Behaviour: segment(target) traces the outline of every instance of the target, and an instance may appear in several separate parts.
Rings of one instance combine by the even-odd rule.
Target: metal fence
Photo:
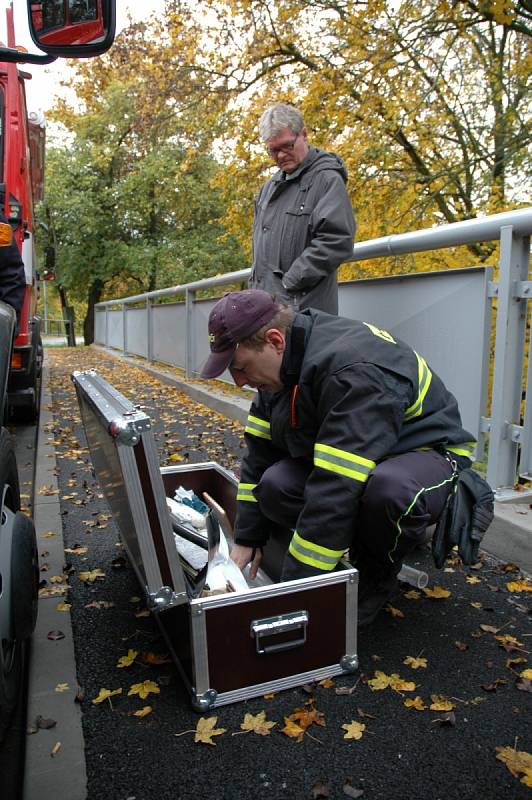
[[[340,314],[366,320],[386,328],[419,350],[457,396],[465,424],[480,439],[476,457],[483,457],[483,436],[488,435],[487,477],[499,500],[529,499],[530,492],[514,492],[515,477],[532,478],[532,364],[524,375],[527,354],[528,300],[532,295],[532,283],[529,279],[532,207],[481,218],[359,243],[354,248],[355,262],[490,241],[500,241],[499,280],[495,284],[490,267],[475,267],[340,283]],[[196,378],[208,351],[207,322],[214,299],[197,299],[198,291],[248,282],[249,269],[152,292],[100,303],[95,308],[95,342],[109,347],[182,368],[188,379]],[[496,314],[494,337],[490,327],[494,309]],[[488,409],[488,381],[492,377],[491,396]]]

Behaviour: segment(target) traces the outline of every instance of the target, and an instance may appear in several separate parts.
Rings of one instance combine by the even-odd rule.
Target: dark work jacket
[[[471,457],[475,444],[473,436],[463,428],[456,400],[419,354],[387,332],[367,323],[311,310],[296,314],[288,339],[280,373],[285,389],[276,393],[260,391],[252,404],[245,431],[247,450],[241,468],[235,538],[238,544],[257,546],[265,544],[270,523],[261,513],[252,493],[264,471],[278,460],[288,457],[308,459],[310,472],[305,491],[305,502],[297,523],[296,533],[306,542],[340,554],[349,547],[355,535],[358,504],[372,469],[385,458],[418,449],[444,448],[460,456]]]
[[[262,289],[276,296],[278,301],[300,309],[310,307],[336,314],[338,309],[337,269],[341,263],[352,259],[354,235],[356,228],[351,205],[345,186],[347,172],[340,157],[311,146],[307,155],[296,171],[290,174],[279,171],[263,185],[256,199],[253,238],[253,262],[249,287]]]
[[[14,308],[18,319],[22,308],[26,283],[24,265],[11,228],[5,216],[0,213],[0,299]]]

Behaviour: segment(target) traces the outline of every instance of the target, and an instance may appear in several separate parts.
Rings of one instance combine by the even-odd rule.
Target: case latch
[[[271,654],[290,650],[305,644],[307,637],[307,628],[309,620],[308,611],[302,610],[277,616],[252,621],[250,627],[250,636],[255,638],[257,654]],[[263,639],[273,636],[286,633],[292,631],[301,631],[300,635],[296,638],[274,644],[264,644]]]

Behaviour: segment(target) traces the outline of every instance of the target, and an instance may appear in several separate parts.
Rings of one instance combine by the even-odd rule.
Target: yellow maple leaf
[[[368,685],[373,691],[378,690],[384,690],[390,686],[394,678],[400,677],[396,674],[390,676],[386,675],[383,671],[377,670],[373,679],[368,680]]]
[[[515,665],[528,662],[527,661],[527,659],[523,657],[517,657],[513,658],[507,659],[506,664],[505,666],[510,669],[512,669],[514,665]]]
[[[454,710],[455,706],[447,697],[440,695],[435,695],[434,693],[431,697],[432,702],[430,706],[430,710],[437,711],[449,711]]]
[[[385,609],[386,612],[390,613],[393,618],[404,618],[404,613],[400,610],[390,605],[388,605]]]
[[[175,462],[184,462],[186,459],[178,453],[173,453],[168,457],[168,461]]]
[[[423,588],[422,590],[426,596],[432,599],[441,599],[448,598],[451,594],[451,592],[438,585],[433,588]]]
[[[68,683],[60,683],[56,685],[55,690],[56,692],[61,693],[68,691],[69,691],[70,688]]]
[[[129,648],[127,656],[120,657],[117,664],[117,668],[123,668],[131,666],[134,662],[138,654],[138,651]]]
[[[255,732],[255,733],[263,736],[270,735],[271,729],[278,723],[266,720],[266,714],[264,710],[255,715],[246,713],[243,721],[240,726],[242,731],[251,732]]]
[[[482,582],[481,579],[475,576],[467,576],[466,579],[466,583],[471,584],[471,585],[478,584]]]
[[[93,570],[80,572],[79,575],[80,580],[86,582],[94,582],[97,580],[101,580],[105,578],[105,573],[101,570],[97,568]]]
[[[134,712],[133,713],[134,716],[142,718],[146,716],[152,712],[152,708],[149,706],[144,706],[143,708]]]
[[[412,669],[425,668],[427,667],[427,659],[415,657],[407,656],[403,662],[404,664],[411,667]]]
[[[122,687],[115,690],[110,690],[105,688],[101,688],[97,697],[92,700],[92,704],[99,704],[103,702],[113,696],[118,695],[122,693]]]
[[[482,607],[482,603],[478,602],[472,602],[471,601],[470,606],[477,609],[481,609]]]
[[[518,751],[510,747],[496,747],[497,754],[496,758],[504,763],[514,777],[518,777],[522,774],[521,782],[528,786],[532,786],[532,755],[524,751]]]
[[[532,669],[528,668],[527,668],[520,673],[520,677],[525,679],[532,680]]]
[[[195,733],[195,743],[205,743],[203,744],[215,745],[211,737],[221,735],[227,731],[223,728],[215,728],[217,717],[203,718],[203,717],[198,721]]]
[[[410,590],[404,594],[404,597],[410,600],[419,600],[421,596],[420,592],[414,589]]]
[[[532,582],[527,580],[519,580],[517,581],[507,582],[506,587],[509,592],[519,593],[520,592],[532,592]]]
[[[503,644],[510,645],[517,647],[523,647],[523,643],[522,643],[515,637],[511,635],[507,634],[502,634],[500,635],[496,635],[494,638],[499,641]]]
[[[333,680],[329,678],[322,679],[324,680],[319,681],[318,685],[324,688],[331,688],[335,685]]]
[[[346,732],[344,735],[343,739],[353,739],[358,740],[362,738],[363,733],[366,729],[366,725],[352,719],[351,723],[346,723],[341,726]]]
[[[57,604],[56,609],[58,611],[62,612],[66,612],[70,610],[72,604],[64,602],[61,602]]]
[[[141,699],[145,699],[150,693],[158,694],[160,693],[160,689],[158,685],[153,681],[147,680],[145,681],[131,686],[128,692],[128,696],[138,694]]]
[[[73,548],[65,548],[64,552],[76,554],[84,554],[88,552],[88,547],[85,547],[77,545]]]
[[[395,679],[391,682],[390,686],[393,690],[400,693],[404,691],[406,692],[413,691],[417,688],[415,683],[403,680],[398,676],[391,676]]]
[[[284,718],[285,723],[285,727],[280,731],[284,734],[291,738],[296,738],[297,741],[302,741],[305,732],[304,728],[303,728],[294,721],[288,717]]]
[[[423,701],[421,697],[417,696],[413,699],[406,699],[403,704],[406,708],[413,708],[418,711],[426,710],[426,706]]]

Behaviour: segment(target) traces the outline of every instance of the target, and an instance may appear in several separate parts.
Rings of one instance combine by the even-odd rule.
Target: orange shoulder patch
[[[0,246],[8,246],[12,243],[13,237],[13,232],[11,226],[7,223],[0,223]]]

